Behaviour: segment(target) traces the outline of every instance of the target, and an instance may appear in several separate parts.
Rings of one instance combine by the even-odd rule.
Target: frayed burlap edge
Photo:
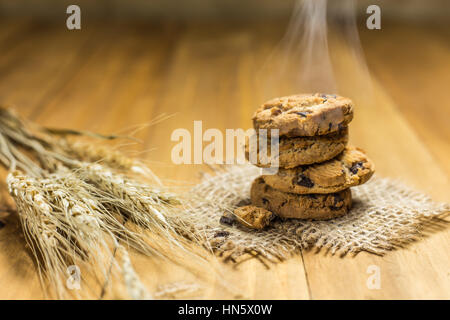
[[[188,212],[196,229],[195,233],[203,240],[204,245],[227,260],[237,261],[244,255],[249,254],[254,257],[267,259],[272,262],[279,262],[302,250],[315,248],[319,251],[324,249],[331,254],[345,255],[351,253],[355,254],[361,251],[382,255],[392,249],[402,247],[421,238],[427,230],[433,231],[446,227],[447,221],[442,219],[450,210],[450,203],[435,203],[427,196],[391,179],[374,176],[370,181],[363,185],[352,188],[353,206],[349,213],[341,218],[325,221],[315,221],[292,219],[283,221],[277,220],[266,229],[261,231],[252,230],[241,226],[225,226],[218,222],[224,212],[232,212],[237,206],[249,203],[249,192],[252,181],[260,174],[260,169],[250,165],[237,165],[222,168],[212,175],[206,173],[201,182],[189,191],[189,196],[194,203]]]

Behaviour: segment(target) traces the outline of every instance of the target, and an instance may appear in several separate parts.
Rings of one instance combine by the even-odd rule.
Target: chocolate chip
[[[295,112],[296,114],[301,116],[302,117],[307,117],[307,114],[309,113],[305,112]]]
[[[334,197],[334,205],[336,206],[338,203],[343,201],[343,198],[339,195],[341,194],[335,194],[333,195]]]
[[[273,213],[272,213],[269,218],[269,221],[272,222],[273,222],[278,220],[279,216]]]
[[[319,130],[319,126],[317,126],[316,130],[314,135],[318,135]]]
[[[328,131],[331,131],[332,125],[332,123],[330,122],[328,127]]]
[[[269,204],[269,200],[265,198],[262,198],[262,201],[264,205]]]
[[[6,224],[4,222],[0,221],[0,229],[3,229],[1,228],[5,227]]]
[[[354,174],[358,174],[357,173],[360,168],[363,168],[363,162],[359,161],[361,162],[357,162],[353,164],[352,165],[349,170]]]
[[[232,218],[224,215],[224,216],[221,217],[219,221],[220,223],[225,225],[232,226],[235,220],[235,219]]]
[[[309,178],[307,177],[303,174],[299,174],[297,177],[297,180],[294,182],[298,185],[303,186],[308,188],[312,188],[314,186],[314,182]]]
[[[214,238],[221,237],[226,237],[230,235],[230,233],[226,231],[219,231],[215,233]]]
[[[307,197],[311,199],[317,199],[317,195],[315,194],[306,194]]]
[[[336,193],[329,196],[333,196],[333,205],[329,206],[329,209],[332,211],[337,211],[342,209],[344,205],[344,200],[341,196],[340,194]]]

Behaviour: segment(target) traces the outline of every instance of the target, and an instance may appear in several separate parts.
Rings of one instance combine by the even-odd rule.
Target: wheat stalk
[[[26,239],[34,255],[39,266],[39,275],[42,281],[43,279],[42,271],[47,277],[52,279],[51,283],[59,297],[64,297],[65,288],[63,275],[67,269],[69,265],[66,253],[71,247],[70,243],[66,237],[61,234],[60,230],[64,229],[60,220],[55,218],[54,211],[51,204],[45,196],[34,179],[23,175],[16,170],[8,175],[7,180],[9,191],[15,201]]]
[[[172,193],[165,192],[160,189],[139,182],[124,175],[116,173],[99,164],[91,164],[81,163],[74,172],[80,179],[93,186],[97,189],[96,193],[101,195],[101,200],[104,205],[118,211],[125,217],[137,225],[147,229],[155,229],[156,226],[162,232],[173,231],[171,225],[167,219],[170,219],[174,208],[179,202]]]
[[[56,139],[53,144],[56,148],[57,146],[59,152],[64,153],[66,156],[84,163],[98,163],[106,167],[113,169],[117,169],[126,172],[133,172],[138,174],[142,174],[150,178],[159,185],[162,185],[160,179],[146,166],[139,160],[130,158],[124,155],[120,152],[107,147],[96,144],[88,143],[81,141],[74,141],[64,138],[66,139]]]
[[[129,296],[134,300],[148,300],[152,299],[150,294],[139,278],[133,267],[127,251],[123,246],[118,246],[119,250],[122,256],[122,273],[124,280],[125,285],[127,289]]]
[[[0,107],[0,163],[10,170],[7,180],[10,193],[16,204],[25,235],[38,264],[41,281],[47,277],[59,299],[68,295],[65,283],[68,266],[75,264],[93,273],[94,265],[99,266],[102,276],[100,281],[108,283],[110,277],[121,273],[131,296],[137,298],[149,297],[131,265],[128,253],[121,242],[148,255],[154,255],[167,258],[176,263],[178,258],[187,253],[193,255],[186,247],[186,238],[197,239],[192,233],[194,228],[177,196],[167,191],[149,169],[139,161],[129,159],[117,152],[112,152],[105,148],[90,146],[81,143],[71,142],[58,134],[58,138],[46,132],[36,134],[19,118],[11,111]],[[144,183],[134,177],[135,173],[152,179],[152,183]],[[118,263],[116,256],[117,250],[122,255],[122,263]]]

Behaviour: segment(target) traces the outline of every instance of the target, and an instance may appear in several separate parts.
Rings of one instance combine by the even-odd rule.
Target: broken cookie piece
[[[262,229],[267,226],[270,222],[275,216],[273,213],[263,208],[258,207],[250,205],[239,207],[234,210],[234,214],[236,215],[238,221],[243,225],[249,228],[256,229]]]

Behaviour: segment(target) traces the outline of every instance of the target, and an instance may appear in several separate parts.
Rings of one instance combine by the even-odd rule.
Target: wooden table
[[[266,58],[281,37],[285,27],[282,23],[266,22],[257,24],[179,23],[92,25],[83,26],[82,31],[67,31],[63,25],[50,25],[28,21],[2,21],[0,29],[0,101],[15,105],[22,115],[42,125],[80,129],[109,133],[144,123],[164,113],[175,115],[163,123],[141,129],[136,136],[144,140],[142,145],[128,147],[147,159],[155,172],[163,178],[193,185],[199,179],[200,165],[173,165],[170,160],[170,152],[175,143],[170,141],[170,135],[175,128],[193,129],[193,120],[203,120],[203,128],[250,128],[252,114],[268,92],[261,92],[257,85],[265,75],[260,72]],[[350,128],[351,142],[365,149],[376,164],[378,174],[400,179],[439,200],[450,201],[450,102],[448,88],[450,81],[450,26],[421,26],[384,23],[382,31],[361,30],[362,43],[372,77],[371,83],[362,66],[349,54],[345,42],[332,40],[330,46],[339,93],[351,97],[356,103],[355,117]],[[343,258],[307,251],[268,270],[256,260],[247,261],[236,268],[218,263],[224,278],[234,289],[224,290],[215,283],[205,288],[198,297],[208,298],[333,299],[450,299],[450,233],[448,229],[429,235],[405,248],[390,252],[382,257],[366,253]],[[35,266],[14,219],[9,217],[2,220],[7,224],[0,230],[0,299],[43,298]],[[134,256],[136,268],[150,289],[165,283],[178,280],[195,281],[195,275],[177,267],[143,257]],[[370,290],[366,285],[369,265],[379,266],[381,273],[381,290]],[[289,88],[288,83],[276,83]]]

